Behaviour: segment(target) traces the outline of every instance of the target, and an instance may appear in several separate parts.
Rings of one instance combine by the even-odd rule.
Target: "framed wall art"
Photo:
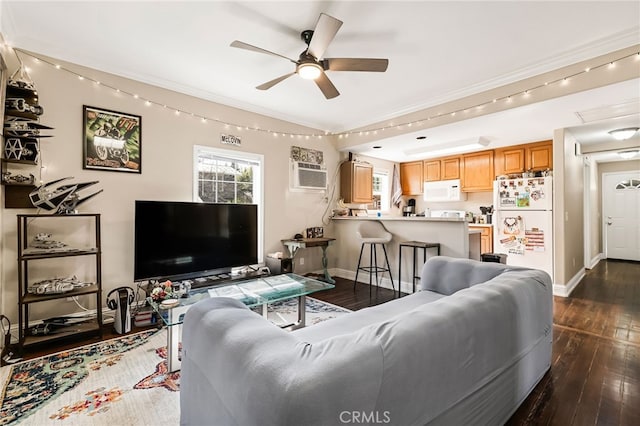
[[[136,115],[118,112],[84,105],[83,110],[83,169],[90,169],[135,173],[141,173],[141,117]]]

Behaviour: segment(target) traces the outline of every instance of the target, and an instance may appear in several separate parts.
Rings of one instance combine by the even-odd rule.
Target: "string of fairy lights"
[[[511,103],[519,98],[526,99],[532,96],[535,91],[552,85],[565,85],[577,77],[602,68],[615,69],[618,62],[634,57],[640,62],[640,52],[628,54],[615,59],[606,61],[562,77],[499,97],[473,105],[453,110],[441,112],[418,119],[399,123],[390,123],[386,125],[360,130],[352,130],[340,132],[302,133],[282,131],[236,123],[190,111],[160,102],[123,89],[114,85],[100,81],[54,62],[18,48],[14,49],[22,70],[28,74],[28,69],[19,54],[32,58],[34,62],[46,64],[58,70],[74,75],[78,80],[106,88],[120,95],[128,96],[141,102],[148,106],[154,106],[171,111],[177,116],[184,116],[196,119],[203,123],[212,122],[221,124],[227,129],[235,129],[239,131],[250,131],[268,134],[274,137],[286,137],[294,139],[307,139],[328,137],[347,138],[351,136],[365,136],[376,135],[389,130],[411,129],[433,123],[433,121],[447,117],[455,117],[458,113],[467,116],[474,112],[480,112],[486,107],[500,102]]]

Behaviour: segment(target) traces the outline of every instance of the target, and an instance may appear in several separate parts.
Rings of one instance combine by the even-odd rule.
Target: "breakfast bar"
[[[480,238],[479,231],[470,230],[467,222],[464,218],[456,217],[410,217],[388,216],[377,217],[371,216],[357,217],[346,216],[332,218],[333,231],[340,244],[336,244],[334,253],[335,259],[335,267],[344,271],[355,271],[357,267],[357,261],[360,248],[356,235],[359,224],[363,221],[380,221],[393,236],[392,240],[388,245],[387,250],[390,262],[394,271],[402,270],[402,276],[407,277],[412,276],[413,265],[412,260],[406,256],[402,258],[402,265],[399,265],[399,244],[403,241],[420,241],[440,244],[440,254],[444,256],[463,258],[479,258],[480,252]],[[401,291],[410,292],[413,286],[411,281],[401,282]],[[391,282],[387,278],[380,283],[384,287],[391,288]]]

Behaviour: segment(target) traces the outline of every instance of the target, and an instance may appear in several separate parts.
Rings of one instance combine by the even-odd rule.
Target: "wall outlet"
[[[299,260],[299,264],[302,265],[304,265],[304,257],[301,257]]]

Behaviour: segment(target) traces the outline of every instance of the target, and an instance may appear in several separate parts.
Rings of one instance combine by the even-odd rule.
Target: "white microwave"
[[[461,187],[461,183],[459,179],[449,180],[428,182],[424,182],[424,186],[423,191],[424,201],[431,202],[462,201],[466,201],[467,197],[466,193],[462,192]]]

